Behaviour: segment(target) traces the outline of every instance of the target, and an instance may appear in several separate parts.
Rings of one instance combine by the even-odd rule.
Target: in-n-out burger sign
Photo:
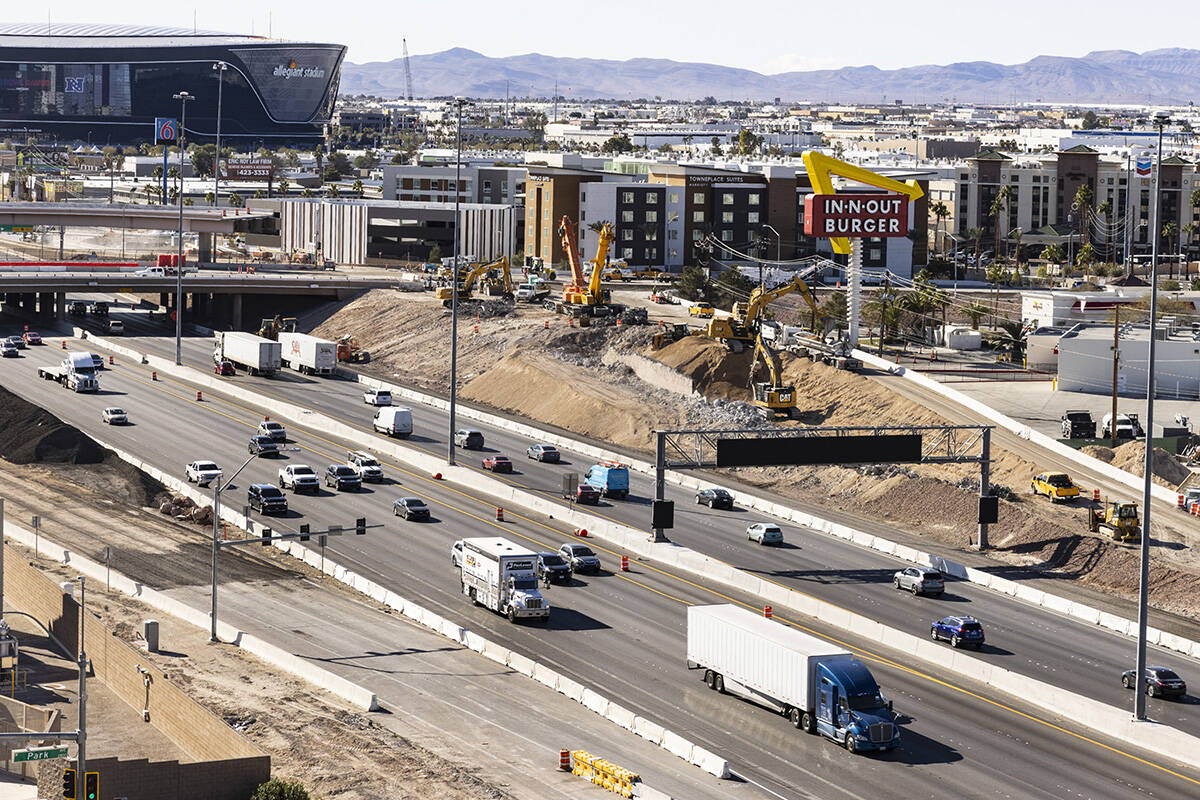
[[[819,237],[842,237],[855,238],[878,237],[902,237],[908,234],[908,213],[909,197],[898,194],[810,194],[805,199],[805,235]]]

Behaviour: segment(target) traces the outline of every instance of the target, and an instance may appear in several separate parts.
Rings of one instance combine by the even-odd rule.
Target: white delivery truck
[[[279,342],[264,338],[251,333],[234,331],[226,332],[217,331],[215,335],[216,339],[213,356],[214,363],[219,364],[223,361],[228,361],[247,370],[252,375],[271,376],[281,368],[281,347]]]
[[[99,382],[97,376],[96,363],[90,353],[72,353],[67,358],[62,360],[58,367],[38,367],[38,377],[59,382],[63,387],[79,393],[99,392]]]
[[[306,374],[329,375],[334,374],[337,362],[337,347],[336,343],[306,334],[291,332],[279,332],[278,339],[281,349],[281,359],[283,364],[296,371]]]
[[[413,431],[412,413],[410,409],[401,407],[387,406],[378,409],[373,421],[373,427],[376,432],[400,438],[407,438]]]
[[[549,622],[550,608],[538,589],[537,554],[533,551],[499,537],[482,537],[462,539],[461,581],[463,594],[476,603],[507,616],[511,622],[520,618],[534,618],[544,623]]]
[[[732,604],[687,607],[687,661],[689,669],[703,669],[705,684],[719,692],[733,694],[786,715],[795,727],[813,734],[819,733],[842,744],[851,752],[892,749],[900,744],[900,732],[892,714],[891,703],[885,700],[868,668],[851,653],[820,639]]]

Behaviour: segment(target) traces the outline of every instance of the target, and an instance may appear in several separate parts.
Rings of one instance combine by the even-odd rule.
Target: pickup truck
[[[1095,438],[1096,430],[1096,424],[1090,412],[1086,410],[1068,410],[1061,415],[1062,437],[1069,439],[1082,439]]]

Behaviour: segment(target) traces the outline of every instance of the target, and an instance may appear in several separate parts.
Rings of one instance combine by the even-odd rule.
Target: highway
[[[928,635],[930,622],[949,614],[971,614],[983,623],[989,642],[977,656],[983,660],[1115,706],[1132,707],[1132,694],[1121,686],[1120,674],[1134,665],[1134,641],[1113,632],[966,582],[952,582],[942,599],[915,597],[894,589],[891,576],[906,563],[885,554],[784,522],[786,542],[782,551],[755,545],[745,539],[745,526],[766,517],[756,512],[713,510],[695,504],[694,494],[668,484],[666,497],[676,502],[676,528],[669,532],[673,541],[917,636]],[[360,385],[346,381],[308,379],[286,371],[271,379],[239,376],[234,380],[263,394],[316,410],[368,432],[373,409],[363,404]],[[522,487],[557,497],[564,472],[585,472],[592,460],[565,451],[565,464],[544,464],[525,458],[525,449],[534,442],[501,429],[483,426],[460,416],[459,427],[477,427],[484,432],[488,450],[512,457],[520,474],[500,477]],[[631,500],[602,502],[594,513],[642,529],[648,529],[653,483],[648,476],[631,473]],[[413,407],[415,430],[421,435],[410,444],[437,455],[445,455],[449,424],[445,412],[419,405]],[[1194,704],[1153,701],[1155,719],[1200,736],[1200,699]],[[1200,687],[1200,663],[1174,652],[1154,647],[1149,663],[1170,667]],[[185,362],[204,370],[211,362],[208,338],[186,341]],[[139,346],[173,357],[173,340],[138,338]],[[478,468],[483,455],[458,450],[461,463]],[[895,539],[896,530],[877,522],[868,531]],[[1068,587],[1052,586],[1054,592]]]
[[[296,498],[293,508],[316,526],[343,524],[364,513],[372,523],[386,517],[392,499],[403,492],[425,496],[438,521],[425,525],[394,520],[365,537],[331,539],[330,556],[397,591],[506,645],[538,659],[730,759],[736,771],[784,797],[870,796],[879,784],[916,796],[985,796],[1060,797],[1070,790],[1086,797],[1126,797],[1130,787],[1165,797],[1194,793],[1200,783],[1160,769],[1161,758],[1132,759],[1116,741],[1110,750],[1038,722],[1036,708],[1017,713],[985,688],[935,679],[922,667],[864,648],[885,691],[910,718],[905,724],[905,745],[898,754],[854,760],[852,770],[829,772],[830,761],[850,757],[833,744],[803,737],[766,710],[707,692],[697,676],[683,669],[683,604],[734,600],[757,608],[758,602],[637,562],[631,574],[612,573],[548,591],[557,612],[549,628],[511,625],[492,613],[470,607],[460,595],[448,555],[450,543],[459,536],[504,534],[546,548],[572,538],[559,527],[506,510],[509,523],[493,522],[494,500],[405,471],[402,464],[384,463],[390,475],[402,482],[357,494]],[[243,460],[246,440],[264,412],[206,393],[204,403],[195,403],[193,388],[169,379],[151,382],[146,368],[125,364],[103,374],[101,396],[74,395],[36,378],[35,365],[56,362],[62,351],[47,347],[24,351],[25,358],[0,363],[3,385],[96,435],[178,475],[191,458],[212,457],[229,469]],[[288,387],[297,403],[317,396],[360,422],[371,415],[350,383],[289,376],[262,383],[271,390]],[[345,444],[302,430],[290,431],[303,452],[292,455],[319,468],[344,456]],[[778,571],[778,552],[746,546],[739,529],[731,538],[728,521],[717,524],[734,555],[766,559],[770,571]],[[413,443],[442,452],[442,424],[425,409],[415,409],[419,435]],[[516,480],[540,481],[543,488],[558,488],[557,472],[518,461]],[[99,423],[99,408],[112,403],[127,407],[135,425],[111,429]],[[242,490],[249,480],[273,480],[279,462],[254,461],[237,483]],[[805,556],[819,537],[813,536],[785,557]],[[206,357],[205,343],[189,342],[188,358]],[[881,605],[902,605],[912,599],[885,594]],[[610,568],[619,555],[597,546]],[[274,527],[296,526],[301,518],[292,514]],[[679,515],[689,520],[721,518],[707,513]],[[1010,774],[1017,760],[1024,765],[1019,776]],[[1164,708],[1152,700],[1152,713],[1160,715]],[[984,618],[994,641],[996,628]],[[854,550],[860,565],[866,553]]]

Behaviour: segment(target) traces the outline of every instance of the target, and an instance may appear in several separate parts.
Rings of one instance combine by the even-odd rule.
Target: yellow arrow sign
[[[914,179],[904,182],[888,178],[866,169],[810,149],[803,154],[802,159],[814,191],[819,194],[836,194],[831,175],[837,175],[870,186],[906,195],[913,202],[925,194]],[[844,236],[829,239],[835,253],[849,254],[851,250],[850,240]]]

